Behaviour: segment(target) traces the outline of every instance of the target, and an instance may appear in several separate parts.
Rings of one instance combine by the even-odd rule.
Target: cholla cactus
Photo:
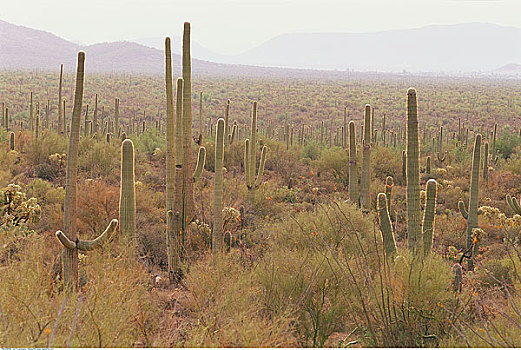
[[[8,186],[0,191],[0,196],[1,224],[8,227],[17,226],[30,222],[31,223],[35,223],[39,222],[41,210],[36,198],[32,197],[28,199],[25,193],[21,191],[21,186],[14,184],[9,184]]]
[[[223,213],[223,225],[225,229],[225,230],[229,230],[240,225],[241,221],[241,216],[240,211],[232,207],[224,207],[222,211]]]
[[[67,156],[65,153],[60,154],[58,153],[54,153],[56,154],[51,154],[48,159],[51,165],[54,166],[60,170],[64,168],[65,168],[66,164]]]

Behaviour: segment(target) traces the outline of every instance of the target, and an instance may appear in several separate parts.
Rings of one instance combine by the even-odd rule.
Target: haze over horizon
[[[218,2],[209,0],[193,0],[189,2],[164,0],[91,0],[88,7],[80,0],[56,0],[49,2],[27,0],[22,2],[11,1],[2,4],[2,20],[15,24],[50,32],[73,42],[84,44],[118,41],[136,41],[140,39],[179,35],[184,21],[192,22],[192,39],[208,49],[220,55],[240,54],[282,34],[299,33],[362,33],[419,28],[437,24],[441,25],[467,23],[491,23],[503,26],[521,28],[521,2],[516,0],[399,0],[390,2],[386,0],[324,0],[318,5],[311,0],[223,0]]]

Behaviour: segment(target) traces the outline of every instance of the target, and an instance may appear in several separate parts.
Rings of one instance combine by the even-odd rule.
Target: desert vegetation
[[[76,67],[57,67],[56,72],[0,72],[0,346],[9,347],[521,347],[520,277],[521,189],[521,87],[515,81],[397,76],[331,79],[221,78],[191,76],[190,23],[184,23],[182,69],[178,78],[174,76],[170,38],[165,39],[165,73],[163,77],[122,74],[89,74],[89,57],[79,51]]]

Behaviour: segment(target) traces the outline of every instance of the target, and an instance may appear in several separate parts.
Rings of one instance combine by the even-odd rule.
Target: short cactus
[[[423,221],[423,233],[424,255],[428,255],[431,251],[433,242],[434,218],[435,217],[437,194],[437,183],[435,179],[431,179],[427,181],[426,188],[426,200]]]
[[[14,132],[10,132],[10,140],[9,147],[11,151],[14,151],[15,149],[15,136]]]
[[[381,231],[385,250],[387,256],[392,257],[396,252],[396,244],[395,240],[391,221],[387,205],[387,198],[385,193],[379,193],[377,199],[377,210],[379,218],[380,226]]]

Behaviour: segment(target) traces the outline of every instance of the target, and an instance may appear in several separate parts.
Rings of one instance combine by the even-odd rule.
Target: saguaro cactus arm
[[[65,248],[70,249],[77,249],[81,251],[91,251],[99,247],[105,243],[112,236],[116,229],[118,225],[118,220],[113,219],[109,224],[103,233],[96,238],[92,240],[80,240],[78,239],[75,241],[70,240],[62,231],[57,231],[56,236]]]
[[[196,168],[195,168],[193,176],[193,181],[195,182],[198,180],[202,173],[205,164],[206,156],[206,151],[205,147],[200,147],[198,153]]]
[[[255,187],[259,187],[262,181],[265,165],[266,160],[267,146],[263,146],[261,153],[260,161],[259,166],[258,172],[255,183]]]
[[[463,201],[459,201],[458,204],[458,208],[463,218],[467,220],[468,218],[468,212],[465,207],[465,205]]]
[[[508,193],[506,196],[506,200],[509,206],[514,212],[516,214],[521,215],[521,208],[516,198],[515,197],[511,197]]]

